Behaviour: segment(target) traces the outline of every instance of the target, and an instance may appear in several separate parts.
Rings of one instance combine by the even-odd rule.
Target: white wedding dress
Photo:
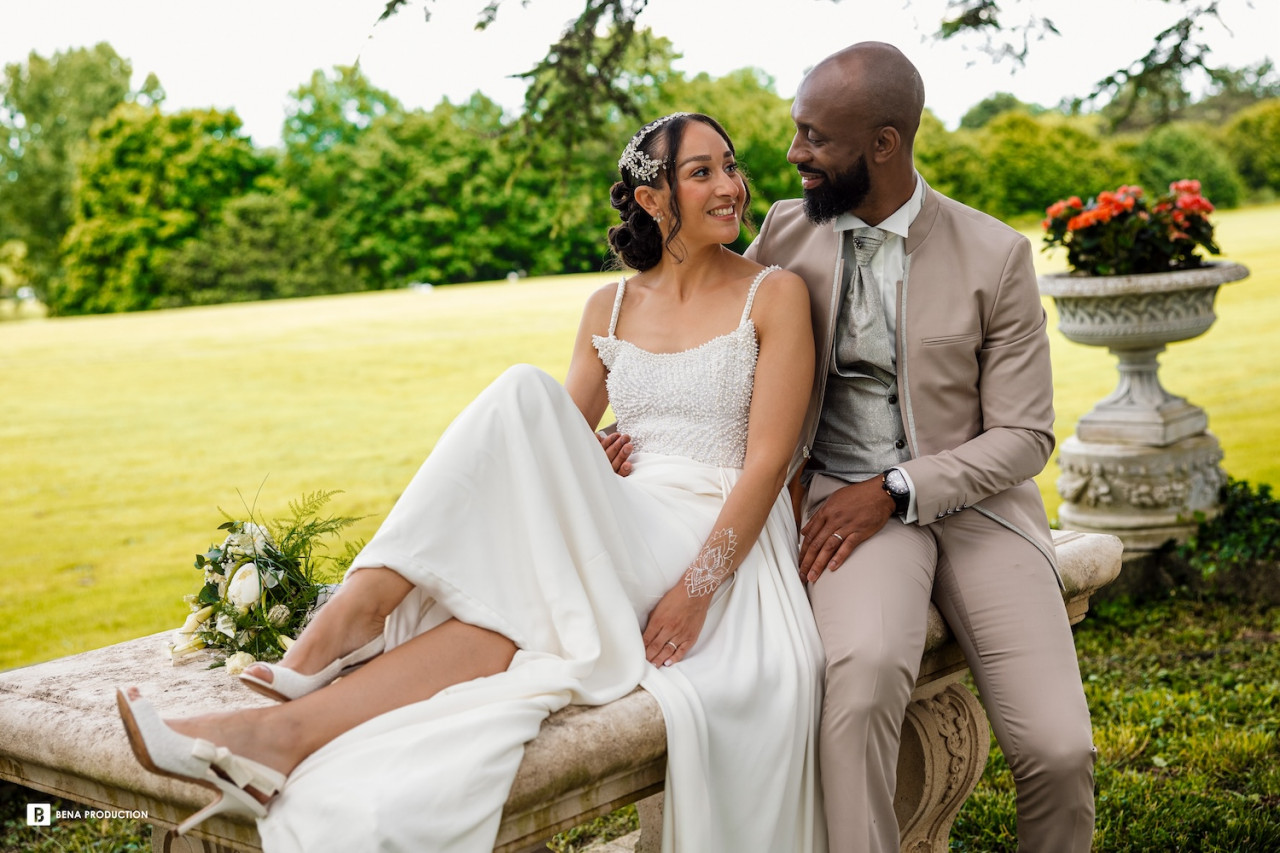
[[[633,472],[624,479],[613,472],[588,424],[560,383],[529,365],[513,367],[496,380],[452,424],[351,569],[388,565],[417,587],[386,623],[390,647],[452,616],[507,635],[519,649],[508,671],[449,688],[431,699],[381,716],[334,740],[299,765],[259,826],[266,851],[389,851],[489,853],[525,745],[548,714],[566,705],[608,703],[642,684],[663,709],[669,745],[662,850],[679,853],[821,853],[826,850],[815,750],[822,672],[821,644],[795,567],[797,543],[789,500],[780,495],[756,544],[716,595],[698,641],[678,665],[658,669],[646,661],[640,634],[651,608],[682,576],[708,537],[729,490],[740,477],[757,346],[750,305],[766,269],[752,286],[739,328],[689,351],[652,354],[613,336],[626,280],[620,284],[608,337],[595,337],[620,430],[634,437]]]

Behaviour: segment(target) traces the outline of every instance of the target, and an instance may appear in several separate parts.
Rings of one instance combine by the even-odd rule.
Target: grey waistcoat
[[[857,482],[868,479],[910,458],[898,403],[897,376],[889,350],[891,338],[887,335],[879,340],[867,340],[855,335],[842,323],[837,329],[827,376],[823,406],[806,473],[821,472],[848,482]],[[847,295],[849,282],[846,276],[841,300]]]

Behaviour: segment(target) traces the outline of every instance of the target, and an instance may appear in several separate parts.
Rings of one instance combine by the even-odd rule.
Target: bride
[[[133,751],[147,769],[209,786],[219,798],[184,824],[181,831],[222,810],[256,815],[266,851],[358,850],[490,851],[524,746],[548,714],[570,703],[601,704],[643,685],[661,704],[669,740],[662,849],[682,853],[826,850],[814,762],[823,654],[796,567],[796,531],[784,484],[811,384],[814,351],[806,290],[798,276],[751,262],[724,247],[737,237],[750,196],[727,133],[705,114],[676,113],[647,124],[625,146],[611,200],[622,221],[608,232],[614,254],[639,273],[595,292],[587,302],[564,386],[529,365],[508,369],[454,421],[329,601],[279,665],[255,664],[241,676],[248,685],[281,701],[268,707],[164,721],[135,687],[118,691],[118,704]],[[604,438],[592,432],[611,404],[621,432]]]

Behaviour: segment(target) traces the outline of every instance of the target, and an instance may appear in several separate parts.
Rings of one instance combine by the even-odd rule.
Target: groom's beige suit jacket
[[[995,523],[1029,540],[1043,553],[1056,573],[1056,561],[1043,502],[1032,478],[1044,468],[1054,448],[1052,386],[1045,312],[1041,303],[1028,239],[997,220],[946,197],[925,185],[921,211],[911,225],[905,245],[905,274],[896,287],[896,343],[901,415],[912,459],[901,465],[913,482],[920,525],[926,525],[970,507]],[[807,455],[817,429],[832,352],[844,264],[841,237],[830,224],[815,226],[805,217],[802,200],[787,200],[774,204],[746,255],[761,263],[779,265],[801,276],[809,288],[818,367],[794,471]]]

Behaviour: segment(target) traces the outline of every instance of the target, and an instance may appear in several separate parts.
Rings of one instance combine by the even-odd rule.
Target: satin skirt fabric
[[[646,662],[640,633],[651,608],[680,578],[701,547],[740,471],[710,466],[682,457],[638,452],[630,477],[614,475],[587,424],[559,382],[530,366],[504,372],[448,429],[352,568],[390,566],[416,586],[387,622],[387,645],[394,646],[452,617],[504,634],[520,649],[506,672],[454,686],[430,699],[381,716],[337,738],[299,765],[259,826],[266,851],[491,851],[507,795],[524,751],[548,714],[567,705],[609,703],[641,685],[655,696],[663,710],[669,742],[662,849],[668,853],[822,853],[826,847],[815,751],[824,655],[796,570],[796,538],[788,501],[780,495],[759,539],[730,581],[718,590],[700,639],[681,664],[659,669]]]

